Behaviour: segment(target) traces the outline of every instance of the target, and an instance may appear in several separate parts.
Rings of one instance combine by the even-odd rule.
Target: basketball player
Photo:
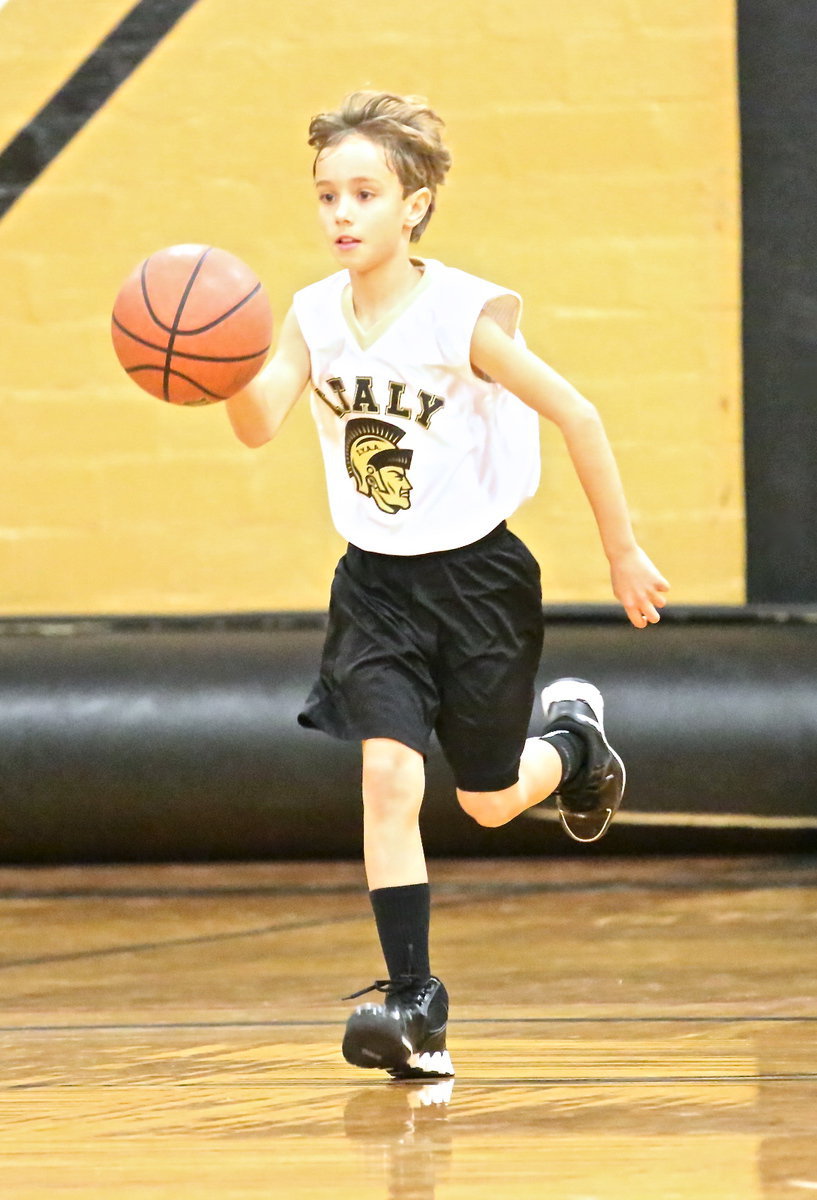
[[[517,293],[411,253],[435,209],[436,193],[451,163],[438,118],[421,100],[362,91],[311,122],[308,141],[315,150],[314,183],[320,222],[340,271],[296,294],[271,361],[245,391],[226,402],[233,429],[245,445],[259,446],[272,438],[308,383],[325,464],[330,507],[336,527],[349,545],[335,572],[321,674],[299,718],[301,725],[362,743],[365,864],[372,905],[389,976],[366,989],[385,992],[385,1003],[360,1005],[348,1019],[342,1052],[353,1065],[384,1068],[396,1079],[453,1075],[446,1043],[447,993],[428,962],[429,886],[418,822],[424,787],[424,762],[433,730],[453,770],[460,806],[483,826],[499,826],[552,795],[567,833],[583,842],[602,837],[621,802],[625,767],[604,734],[602,696],[589,682],[565,678],[548,685],[542,696],[546,724],[541,737],[526,740],[543,637],[540,579],[536,560],[504,522],[539,484],[539,417],[558,425],[593,511],[610,565],[613,591],[638,629],[658,621],[668,584],[635,541],[615,461],[595,407],[525,347],[517,328],[521,302]]]

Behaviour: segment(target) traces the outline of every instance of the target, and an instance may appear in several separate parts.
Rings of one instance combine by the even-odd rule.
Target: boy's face
[[[431,194],[424,188],[404,198],[402,184],[388,162],[382,146],[359,134],[350,134],[339,143],[322,151],[317,160],[315,170],[315,185],[321,224],[334,255],[344,265],[357,272],[366,272],[407,249],[412,228],[424,216]]]

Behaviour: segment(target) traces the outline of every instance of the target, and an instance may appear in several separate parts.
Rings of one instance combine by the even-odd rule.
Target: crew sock
[[[586,751],[584,743],[580,736],[568,730],[555,730],[544,735],[542,740],[547,740],[556,750],[561,760],[563,773],[560,783],[565,784],[571,782],[582,768],[586,759]]]
[[[429,951],[430,891],[428,883],[374,889],[369,892],[380,941],[389,976],[392,980],[407,974],[425,980],[430,976]]]

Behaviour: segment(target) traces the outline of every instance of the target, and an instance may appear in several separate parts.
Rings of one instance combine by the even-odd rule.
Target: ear
[[[412,229],[420,223],[426,214],[431,203],[432,197],[430,189],[427,187],[423,187],[406,197],[406,223]]]

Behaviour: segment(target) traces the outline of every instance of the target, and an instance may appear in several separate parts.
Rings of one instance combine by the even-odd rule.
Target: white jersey
[[[355,319],[348,272],[341,271],[296,293],[292,305],[311,358],[312,406],[324,458],[330,509],[335,526],[344,539],[363,550],[408,556],[455,548],[477,540],[510,515],[539,485],[538,415],[504,388],[475,374],[470,362],[470,344],[478,317],[485,309],[511,336],[516,336],[521,303],[519,295],[434,260],[421,260],[424,272],[405,301],[376,326],[364,331]]]

